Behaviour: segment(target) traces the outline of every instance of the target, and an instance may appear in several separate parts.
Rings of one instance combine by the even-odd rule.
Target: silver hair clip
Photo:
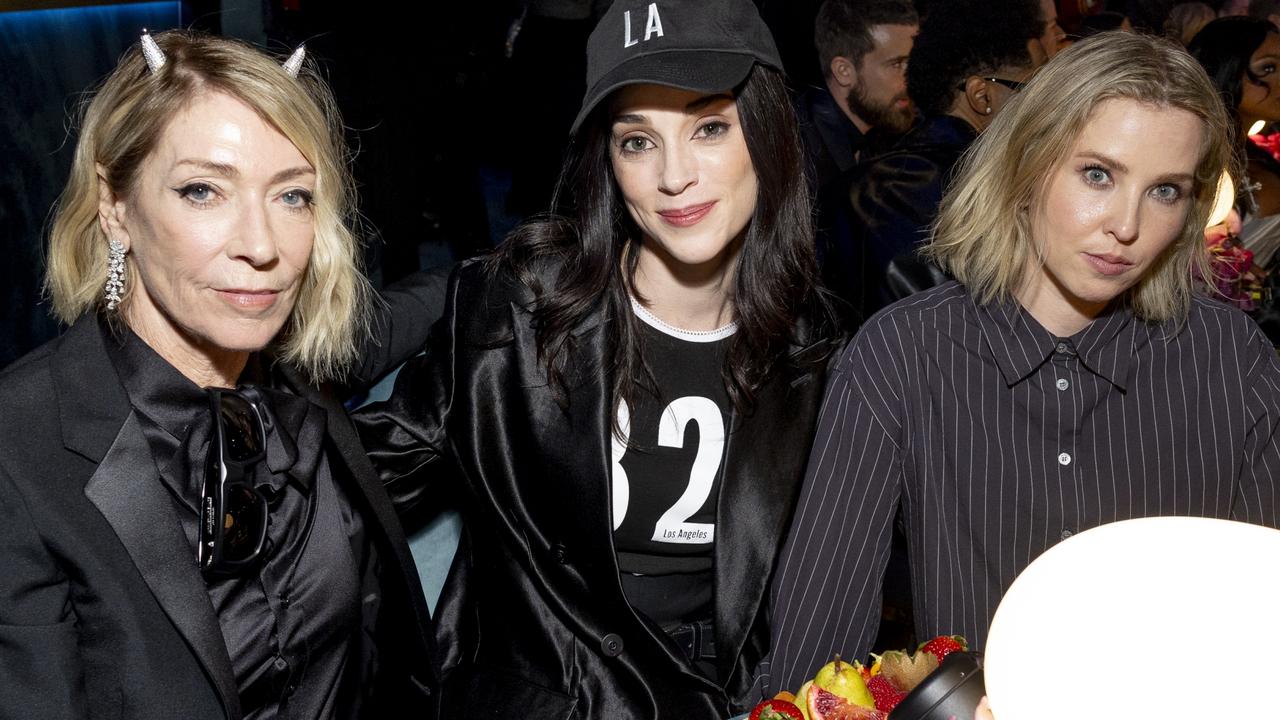
[[[147,29],[143,28],[141,39],[142,52],[149,69],[152,74],[156,73],[166,62],[166,58],[163,52],[155,41],[150,35]]]
[[[305,43],[299,45],[293,53],[282,65],[284,71],[292,77],[297,77],[305,58],[306,53]]]

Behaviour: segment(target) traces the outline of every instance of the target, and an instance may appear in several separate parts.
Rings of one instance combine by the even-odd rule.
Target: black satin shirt
[[[255,357],[240,380],[261,386],[266,397],[267,458],[254,469],[255,486],[269,502],[268,534],[262,560],[253,569],[232,577],[207,579],[207,592],[220,624],[239,690],[245,720],[343,718],[359,717],[366,682],[372,675],[372,642],[361,629],[372,626],[379,602],[375,573],[376,551],[367,537],[363,519],[332,474],[326,446],[325,410],[299,397],[276,390]],[[196,563],[197,509],[212,419],[207,395],[125,327],[112,331],[104,326],[108,352],[138,417],[163,481],[173,497],[176,514],[191,545],[191,563]]]

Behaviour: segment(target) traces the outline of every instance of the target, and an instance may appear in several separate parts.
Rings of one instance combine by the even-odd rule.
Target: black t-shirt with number
[[[702,333],[683,331],[665,325],[639,307],[645,357],[658,386],[654,394],[643,381],[630,406],[620,403],[618,411],[624,438],[612,437],[612,474],[614,538],[624,588],[632,605],[662,625],[711,617],[713,555],[717,520],[716,509],[724,463],[725,440],[730,427],[731,407],[722,378],[724,353],[735,326]]]

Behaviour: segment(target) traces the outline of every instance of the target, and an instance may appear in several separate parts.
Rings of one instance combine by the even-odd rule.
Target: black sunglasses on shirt
[[[197,560],[202,572],[211,575],[231,575],[249,567],[257,560],[265,544],[267,521],[267,503],[253,485],[251,469],[266,456],[266,437],[261,408],[261,398],[254,388],[229,389],[213,388],[208,390],[213,420],[200,503],[200,525]]]

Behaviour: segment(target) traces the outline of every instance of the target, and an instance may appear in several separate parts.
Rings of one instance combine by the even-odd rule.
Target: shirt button
[[[1065,466],[1069,465],[1072,459],[1069,453],[1062,452],[1058,457],[1058,461],[1061,465]]]
[[[622,653],[624,645],[622,638],[618,635],[614,633],[609,633],[602,638],[601,643],[601,651],[608,657],[616,657]]]
[[[1056,346],[1056,352],[1062,354],[1066,354],[1069,350],[1069,346],[1064,342],[1059,342]]]
[[[1065,379],[1058,379],[1056,382],[1056,386],[1058,390],[1063,391],[1067,390],[1070,386],[1069,380]]]
[[[1063,529],[1060,535],[1061,539],[1065,540],[1069,538],[1073,535],[1073,531],[1069,529]]]
[[[288,669],[288,664],[286,660],[281,657],[277,657],[273,663],[274,668],[278,671],[283,672]]]

